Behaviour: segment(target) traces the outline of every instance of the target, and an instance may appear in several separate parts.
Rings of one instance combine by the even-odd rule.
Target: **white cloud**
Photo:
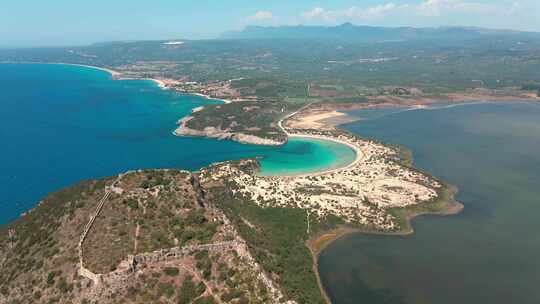
[[[299,15],[307,22],[341,23],[347,21],[366,23],[381,20],[399,20],[405,23],[415,23],[415,21],[423,20],[431,18],[435,21],[447,22],[469,20],[473,23],[478,18],[495,22],[498,18],[502,18],[510,16],[519,16],[519,14],[524,12],[526,6],[522,5],[522,1],[518,0],[512,2],[508,1],[495,3],[476,2],[471,0],[423,0],[415,4],[397,4],[390,2],[373,6],[363,7],[353,6],[345,9],[331,10],[320,7],[316,7]]]
[[[514,4],[509,7],[499,4],[491,4],[458,0],[427,0],[416,7],[416,12],[425,16],[441,16],[441,14],[452,13],[479,14],[488,14],[503,15],[511,11],[511,9]]]
[[[351,18],[357,18],[366,20],[383,17],[387,14],[393,11],[398,10],[406,5],[399,6],[393,3],[385,3],[387,4],[378,5],[370,7],[365,8],[361,8],[354,6],[344,11],[344,15]]]
[[[353,6],[349,8],[341,10],[327,10],[320,7],[316,7],[309,11],[304,12],[300,15],[307,20],[323,20],[327,22],[337,22],[342,19],[355,20],[368,20],[383,17],[388,13],[406,6],[404,5],[399,6],[393,3],[384,4],[368,7],[361,7]]]
[[[326,10],[320,7],[316,7],[311,10],[306,12],[302,12],[302,16],[308,18],[315,18],[324,16],[326,14]]]
[[[268,11],[257,11],[256,13],[252,15],[247,18],[247,21],[252,22],[256,22],[272,20],[273,16],[272,12]]]
[[[336,20],[333,11],[328,11],[323,8],[319,7],[316,7],[311,10],[306,12],[302,12],[301,16],[307,19],[318,19],[323,20],[327,22],[335,22]]]

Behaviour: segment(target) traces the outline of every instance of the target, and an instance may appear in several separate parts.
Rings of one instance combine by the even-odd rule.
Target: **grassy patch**
[[[410,219],[417,215],[433,213],[441,213],[446,211],[454,200],[455,190],[449,185],[444,184],[438,191],[438,197],[430,202],[423,203],[402,208],[394,208],[387,210],[391,215],[395,216],[399,225],[401,231],[408,232],[412,230]]]
[[[306,214],[304,210],[293,208],[262,208],[252,203],[240,200],[233,200],[223,205],[227,214],[238,228],[239,232],[247,242],[254,257],[268,273],[272,275],[281,286],[286,297],[302,303],[325,303],[318,286],[312,266],[312,256],[305,243],[308,238]],[[257,228],[252,230],[241,218],[246,219]]]

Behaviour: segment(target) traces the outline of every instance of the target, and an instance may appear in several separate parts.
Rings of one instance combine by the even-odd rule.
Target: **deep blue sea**
[[[173,135],[177,120],[190,113],[194,107],[221,102],[159,89],[155,82],[142,80],[113,81],[107,72],[89,68],[65,65],[17,64],[0,64],[0,141],[2,145],[0,152],[0,224],[8,222],[33,206],[48,193],[73,184],[81,180],[109,176],[132,169],[157,168],[173,168],[196,170],[213,162],[259,156],[263,157],[262,168],[265,174],[283,173],[282,166],[290,166],[289,173],[309,172],[334,165],[354,158],[354,152],[340,145],[309,140],[295,139],[281,147],[262,147],[210,139],[178,137]]]

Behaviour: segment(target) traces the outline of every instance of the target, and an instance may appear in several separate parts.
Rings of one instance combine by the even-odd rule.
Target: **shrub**
[[[46,282],[49,286],[54,284],[55,282],[55,276],[56,276],[55,272],[49,272],[47,275],[47,277]]]
[[[64,277],[61,277],[58,282],[57,287],[62,293],[64,293],[71,292],[73,289],[73,284],[69,284]]]
[[[175,267],[167,267],[163,269],[163,271],[166,275],[171,276],[177,276],[179,273],[179,269]]]
[[[166,298],[170,298],[174,295],[175,291],[173,287],[170,283],[159,283],[159,289],[160,293],[166,297]]]
[[[195,304],[214,304],[217,302],[211,296],[207,296],[207,297],[200,298],[193,302]]]
[[[39,300],[41,297],[42,296],[40,291],[35,291],[33,294],[33,299],[35,300]]]
[[[204,285],[205,284],[200,283],[197,285],[193,282],[193,278],[189,275],[183,282],[180,290],[177,303],[180,304],[186,304],[190,303],[196,298],[203,294],[206,289]]]

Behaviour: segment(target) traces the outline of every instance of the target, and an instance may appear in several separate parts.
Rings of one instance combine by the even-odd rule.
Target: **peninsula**
[[[59,302],[97,303],[114,303],[118,298],[140,303],[151,301],[187,303],[321,303],[327,302],[315,269],[317,253],[332,239],[351,231],[383,233],[407,233],[411,231],[408,220],[414,213],[460,211],[460,205],[452,200],[452,193],[447,185],[426,174],[411,168],[403,150],[360,138],[327,125],[323,128],[313,129],[298,128],[313,120],[309,115],[309,107],[305,107],[276,122],[276,128],[287,136],[301,136],[336,141],[352,147],[357,153],[356,159],[347,166],[313,174],[292,176],[260,176],[258,160],[250,159],[215,164],[194,173],[175,170],[151,170],[130,172],[106,179],[86,182],[49,195],[34,208],[4,229],[0,235],[0,262],[2,266],[0,302],[54,299]]]

